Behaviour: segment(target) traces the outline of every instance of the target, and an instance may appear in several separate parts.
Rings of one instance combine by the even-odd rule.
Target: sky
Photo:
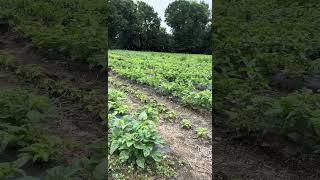
[[[161,19],[161,25],[167,29],[167,31],[170,31],[170,27],[164,22],[165,18],[164,16],[165,12],[165,10],[170,3],[174,1],[175,0],[139,0],[145,2],[152,6],[154,9],[158,14]],[[208,4],[209,4],[210,9],[212,10],[212,0],[202,0],[203,1]],[[200,0],[196,0],[199,1],[201,1]]]

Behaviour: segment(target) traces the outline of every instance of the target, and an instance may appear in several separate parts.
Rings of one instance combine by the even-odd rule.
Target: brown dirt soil
[[[83,157],[89,157],[96,152],[91,152],[87,146],[97,140],[105,137],[106,127],[97,119],[97,115],[90,112],[83,108],[83,104],[72,102],[62,97],[53,97],[49,95],[49,93],[42,89],[37,89],[37,87],[16,77],[8,72],[0,72],[0,87],[3,88],[21,88],[29,90],[39,95],[48,96],[53,101],[57,108],[59,115],[57,119],[40,125],[48,134],[60,136],[64,139],[72,139],[78,142],[81,145],[73,151],[66,150],[60,160],[65,166],[74,160]],[[65,59],[54,59],[45,56],[37,50],[34,50],[30,44],[15,33],[6,31],[1,34],[0,39],[0,49],[10,53],[15,57],[19,65],[35,64],[40,66],[49,77],[55,80],[62,80],[72,87],[82,90],[88,91],[93,90],[99,92],[102,98],[105,99],[107,89],[106,84],[106,77],[103,77],[103,74],[99,74],[89,70],[86,65],[76,62],[70,61],[70,63]]]
[[[291,149],[286,149],[287,152],[281,152],[286,154],[280,154],[279,151],[272,148],[264,148],[248,144],[243,144],[243,141],[237,142],[233,140],[228,140],[225,135],[217,130],[214,134],[213,146],[214,160],[213,168],[214,170],[214,179],[221,179],[225,180],[232,179],[246,180],[248,179],[253,180],[257,179],[266,180],[315,180],[320,179],[320,160],[318,155],[313,154],[299,154],[292,156],[289,155]],[[294,146],[289,148],[295,148]]]

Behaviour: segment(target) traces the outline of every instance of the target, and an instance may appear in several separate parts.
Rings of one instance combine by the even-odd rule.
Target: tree
[[[203,45],[203,41],[206,35],[206,28],[208,24],[209,20],[210,14],[209,6],[203,2],[199,3],[193,1],[181,0],[177,0],[169,4],[165,12],[165,16],[167,24],[172,28],[175,44],[175,51],[180,52],[203,53],[205,51],[200,47]]]
[[[156,12],[154,12],[154,9],[150,6],[144,2],[138,1],[137,4],[137,9],[139,21],[139,26],[140,26],[139,30],[140,48],[142,50],[152,50],[154,51],[158,49],[158,43],[159,39],[158,37],[160,33],[160,21],[161,21]]]
[[[138,30],[139,26],[138,25],[138,20],[136,4],[131,0],[108,0],[107,9],[108,34],[109,48],[133,49],[139,49],[140,45]]]

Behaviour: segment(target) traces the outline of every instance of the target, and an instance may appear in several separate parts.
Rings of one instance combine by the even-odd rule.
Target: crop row
[[[47,97],[33,95],[26,91],[18,89],[0,90],[0,103],[1,107],[0,114],[0,118],[2,123],[0,129],[1,151],[3,153],[13,152],[17,154],[17,159],[10,161],[0,163],[0,179],[15,178],[25,176],[24,178],[38,179],[34,177],[27,177],[24,171],[24,165],[29,162],[35,165],[40,165],[45,167],[49,164],[59,164],[61,157],[65,150],[79,148],[75,142],[59,138],[58,136],[50,136],[40,129],[38,124],[58,118],[56,108]],[[16,77],[23,77],[23,80],[31,82],[41,88],[46,88],[52,96],[62,96],[72,98],[76,101],[80,101],[85,96],[71,96],[75,90],[67,87],[60,83],[61,86],[57,86],[58,83],[45,77],[43,72],[39,71],[35,66],[17,66],[14,62],[13,57],[9,54],[0,51],[0,71],[15,72]],[[101,153],[97,153],[97,157],[89,159],[85,157],[74,161],[68,166],[57,166],[47,170],[45,179],[58,179],[73,178],[82,174],[86,171],[87,178],[99,179],[103,179],[103,174],[101,174],[104,170],[105,161],[101,161]],[[51,84],[50,88],[47,84]]]
[[[169,94],[178,98],[183,103],[190,106],[201,107],[211,111],[212,106],[212,57],[207,55],[188,55],[184,54],[162,53],[142,52],[115,50],[109,50],[108,65],[116,74],[120,76],[154,88],[163,94]]]
[[[150,109],[155,108],[159,113],[163,115],[162,117],[165,121],[169,122],[180,123],[182,128],[191,130],[194,126],[191,121],[185,118],[182,118],[178,113],[173,110],[169,109],[166,105],[158,102],[155,98],[151,97],[136,89],[131,88],[129,85],[120,82],[116,80],[111,77],[108,78],[108,83],[113,86],[114,86],[118,89],[129,94],[138,99],[145,105]],[[198,137],[207,137],[208,131],[208,129],[203,127],[199,127],[195,129],[196,132]]]
[[[147,107],[140,107],[134,112],[130,112],[128,106],[124,105],[125,97],[124,92],[110,88],[108,90],[108,163],[109,161],[108,171],[111,177],[117,179],[135,177],[148,177],[153,175],[164,176],[170,176],[174,174],[173,169],[169,166],[162,153],[159,152],[155,147],[163,142],[155,128],[156,124],[159,119],[159,114],[156,109]],[[168,171],[164,171],[165,168]]]
[[[106,1],[102,0],[93,0],[89,1],[83,0],[58,0],[52,1],[30,0],[0,0],[0,20],[1,20],[8,24],[25,37],[32,41],[32,45],[38,48],[47,50],[52,55],[66,56],[72,59],[80,60],[88,63],[92,66],[102,65],[106,64],[105,59],[107,50],[106,19]]]
[[[62,96],[75,102],[79,102],[86,105],[84,108],[91,112],[96,114],[101,119],[106,120],[106,104],[103,99],[101,99],[98,93],[93,90],[89,92],[81,90],[71,86],[67,83],[63,81],[59,80],[55,80],[47,76],[44,70],[39,66],[35,64],[22,65],[18,65],[15,60],[13,56],[5,52],[0,51],[0,69],[2,69],[10,72],[14,72],[14,74],[26,81],[28,81],[34,84],[39,88],[44,89],[48,91],[50,95],[57,97]]]
[[[245,0],[237,1],[218,1],[215,6],[216,20],[213,24],[215,31],[214,40],[216,61],[213,81],[215,89],[214,93],[215,101],[214,105],[215,123],[227,128],[232,131],[248,136],[253,136],[260,141],[274,136],[283,139],[295,142],[314,152],[319,152],[320,138],[319,94],[315,91],[319,90],[319,48],[320,42],[318,38],[320,30],[318,25],[319,9],[319,4],[314,1],[303,1],[297,2],[272,0],[263,2],[257,0],[253,0],[249,3]],[[280,17],[279,14],[286,14]]]

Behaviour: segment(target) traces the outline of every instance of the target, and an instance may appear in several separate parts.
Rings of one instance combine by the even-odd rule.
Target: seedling
[[[203,128],[201,127],[196,129],[197,135],[197,136],[201,138],[206,136],[208,133],[208,129],[207,128]]]
[[[183,119],[181,122],[182,128],[185,129],[191,129],[192,126],[190,121],[186,119]]]

